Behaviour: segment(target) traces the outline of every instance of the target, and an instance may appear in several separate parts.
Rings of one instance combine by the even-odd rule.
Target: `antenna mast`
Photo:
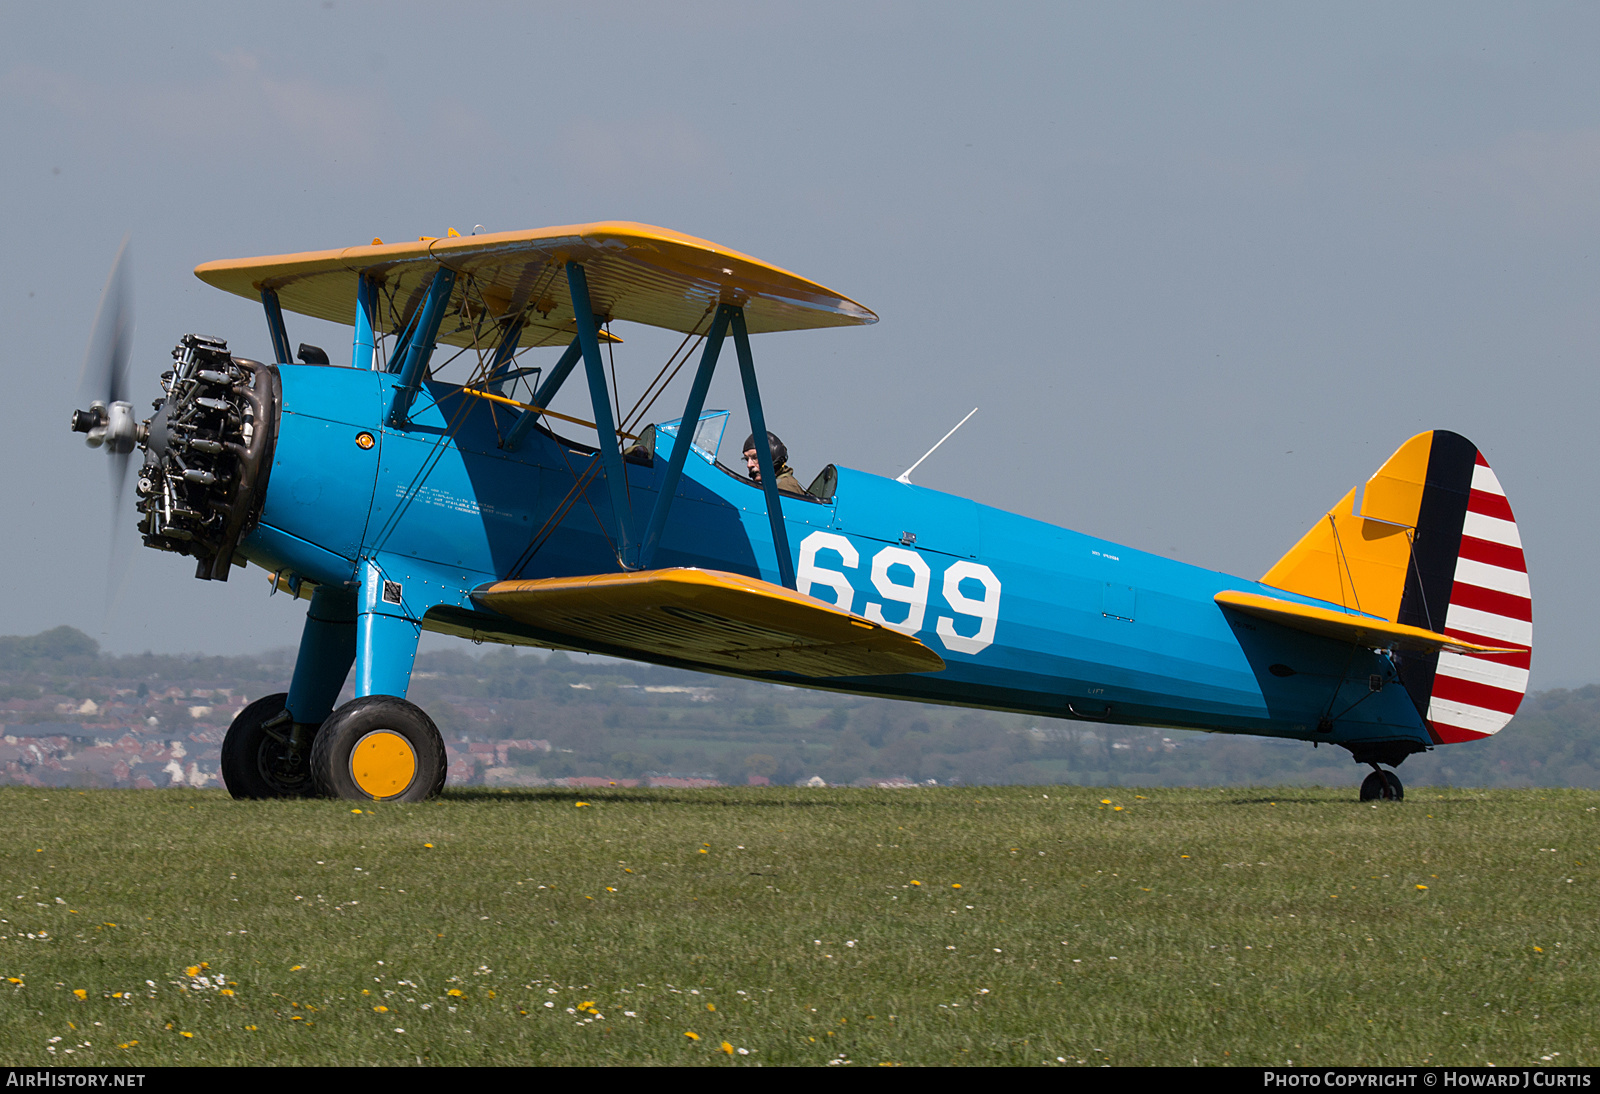
[[[959,429],[977,412],[978,407],[974,407],[969,413],[948,432],[927,452],[896,479],[899,483],[911,484],[910,474]]]

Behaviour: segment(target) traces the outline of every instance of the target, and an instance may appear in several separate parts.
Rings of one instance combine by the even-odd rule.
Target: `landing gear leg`
[[[307,615],[286,705],[296,723],[313,726],[320,725],[332,711],[356,655],[356,596],[352,590],[319,585],[314,591]]]
[[[355,656],[356,597],[347,590],[320,586],[313,592],[289,692],[266,696],[247,706],[230,725],[221,754],[222,778],[233,797],[240,799],[303,797],[316,793],[310,765],[313,740],[322,722],[329,716]]]
[[[337,709],[324,721],[312,747],[310,767],[319,792],[348,800],[416,801],[438,794],[447,776],[444,744],[432,720],[418,707],[405,700],[421,626],[406,612],[403,584],[387,578],[375,561],[364,562],[354,626],[355,700]]]
[[[1373,763],[1373,774],[1368,775],[1361,785],[1360,794],[1360,801],[1402,801],[1404,793],[1403,785],[1394,772],[1383,770]]]

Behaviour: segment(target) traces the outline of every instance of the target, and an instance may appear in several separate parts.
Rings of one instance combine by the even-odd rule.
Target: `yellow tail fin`
[[[1411,438],[1362,486],[1353,489],[1303,536],[1261,579],[1264,584],[1397,621],[1411,562],[1411,551],[1422,503],[1434,435],[1431,431]]]

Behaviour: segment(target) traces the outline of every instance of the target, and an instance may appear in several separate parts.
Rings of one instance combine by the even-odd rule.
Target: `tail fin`
[[[1514,652],[1470,655],[1446,651],[1405,655],[1402,670],[1405,686],[1438,744],[1491,736],[1513,717],[1527,688],[1532,628],[1531,594],[1518,530],[1503,488],[1481,453],[1465,437],[1446,431],[1434,431],[1411,438],[1363,485],[1352,490],[1261,578],[1262,583],[1411,626],[1437,631],[1483,645],[1515,648]]]

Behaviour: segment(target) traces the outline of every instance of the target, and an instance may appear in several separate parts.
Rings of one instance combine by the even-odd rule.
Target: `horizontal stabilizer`
[[[478,589],[472,598],[481,607],[568,638],[577,649],[591,644],[739,672],[786,672],[809,677],[869,676],[941,671],[944,660],[913,637],[769,582],[714,570],[671,568],[638,572],[498,582]]]
[[[1521,652],[1513,648],[1484,646],[1445,634],[1363,615],[1357,615],[1256,594],[1226,590],[1215,595],[1215,601],[1220,605],[1297,630],[1375,648],[1395,648],[1417,652],[1449,652],[1461,654],[1492,654]]]

